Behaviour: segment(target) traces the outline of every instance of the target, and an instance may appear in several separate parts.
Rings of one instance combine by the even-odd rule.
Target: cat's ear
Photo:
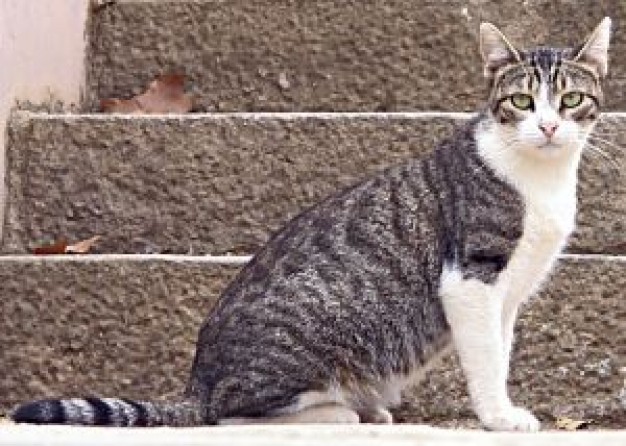
[[[480,49],[484,64],[484,74],[486,78],[490,79],[494,76],[498,69],[508,63],[521,62],[519,53],[504,35],[491,23],[483,22],[480,26]]]
[[[582,63],[589,65],[596,69],[600,77],[606,76],[608,69],[608,51],[610,38],[611,20],[609,17],[605,17],[588,38],[576,55],[573,60]]]

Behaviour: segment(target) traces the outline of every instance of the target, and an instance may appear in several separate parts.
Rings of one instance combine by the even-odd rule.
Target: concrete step
[[[197,254],[252,253],[267,240],[268,233],[305,208],[374,171],[427,151],[458,122],[470,115],[450,113],[357,114],[219,114],[149,117],[86,115],[52,115],[21,112],[14,115],[10,123],[8,158],[8,202],[4,229],[3,252],[24,253],[40,242],[60,239],[79,240],[96,234],[104,236],[97,249],[105,253],[193,253]],[[586,157],[581,174],[579,229],[571,243],[573,253],[626,253],[626,178],[614,163],[625,163],[626,152],[618,148],[626,144],[626,114],[605,114],[597,133],[608,139],[604,149],[615,159],[610,162],[599,156]]]
[[[183,72],[189,76],[191,89],[198,97],[198,109],[205,111],[392,111],[421,110],[472,111],[486,96],[477,39],[479,23],[487,19],[501,26],[513,40],[525,46],[540,44],[577,45],[607,15],[612,16],[618,30],[626,18],[626,9],[621,1],[609,0],[554,1],[545,0],[490,2],[459,0],[374,0],[365,2],[244,0],[222,1],[122,1],[111,2],[94,9],[90,22],[87,73],[87,108],[94,109],[101,97],[127,97],[140,92],[155,75],[166,72]],[[626,58],[626,33],[615,32],[611,51],[611,76],[607,83],[607,106],[612,110],[626,109],[626,65],[617,62]]]
[[[586,446],[590,445],[621,446],[626,442],[626,431],[578,432],[498,433],[479,431],[438,429],[419,425],[392,426],[374,425],[294,425],[230,426],[192,428],[95,428],[59,426],[0,426],[0,446],[32,446],[36,445],[57,446],[108,446],[112,444],[125,445],[160,446],[170,445],[203,446],[314,446],[322,444],[328,446],[506,446]]]
[[[0,336],[3,341],[0,353],[0,411],[6,411],[18,402],[39,397],[82,395],[121,395],[137,398],[170,398],[182,393],[192,356],[197,329],[226,283],[232,279],[243,259],[178,256],[88,256],[73,257],[0,256]],[[626,428],[620,401],[626,364],[626,332],[623,328],[626,312],[623,290],[626,286],[626,257],[563,256],[546,290],[533,300],[523,312],[510,380],[512,399],[535,410],[546,426],[553,427],[554,418],[561,415],[594,420],[594,428]],[[405,402],[395,413],[398,421],[452,427],[478,427],[468,406],[463,380],[455,360],[449,357],[427,374],[422,384],[406,394]]]
[[[0,315],[3,346],[0,350],[1,377],[0,406],[4,411],[16,403],[37,395],[102,394],[123,393],[161,396],[180,392],[187,375],[199,326],[223,289],[240,268],[240,262],[204,257],[138,256],[90,256],[0,257],[1,292]]]

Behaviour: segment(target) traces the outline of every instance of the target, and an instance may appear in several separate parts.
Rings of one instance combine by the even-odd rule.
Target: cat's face
[[[598,117],[602,96],[600,81],[607,73],[607,56],[611,20],[606,17],[586,42],[578,50],[568,49],[540,48],[527,51],[516,50],[492,24],[481,25],[481,50],[485,64],[485,75],[490,81],[491,88],[488,106],[496,124],[501,138],[509,148],[534,157],[551,158],[563,156],[582,148]]]

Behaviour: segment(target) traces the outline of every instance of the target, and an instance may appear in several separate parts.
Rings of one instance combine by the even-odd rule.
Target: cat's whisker
[[[622,128],[623,126],[621,122],[621,118],[620,120],[612,121],[601,120],[598,124],[596,128],[597,130],[598,128],[602,129],[606,128],[611,129],[615,129]]]
[[[626,151],[626,147],[620,145],[616,143],[615,142],[602,137],[602,136],[606,136],[608,135],[604,135],[600,136],[596,134],[592,134],[587,138],[599,141],[605,144],[611,148],[613,148],[622,151]]]
[[[601,156],[599,151],[596,147],[591,144],[587,143],[584,148],[583,152],[582,153],[583,156],[588,156],[595,159],[600,159],[604,160],[606,158],[602,156]]]
[[[588,144],[587,144],[584,149],[581,156],[589,158],[593,160],[597,160],[603,163],[608,163],[605,156],[602,156],[596,147],[592,145]]]
[[[583,155],[597,155],[596,159],[604,161],[621,174],[622,168],[622,163],[612,157],[599,147],[593,144],[588,142],[584,148],[590,150],[583,150]]]
[[[608,127],[604,125],[598,125],[591,134],[594,135],[599,135],[611,137],[617,137],[621,138],[624,134],[624,130],[622,125],[614,127]]]
[[[591,145],[594,149],[603,153],[606,158],[609,158],[620,167],[623,165],[623,158],[624,148],[618,145],[604,139],[595,137],[596,138],[588,138],[587,145]]]
[[[610,155],[605,151],[605,147],[600,146],[600,144],[596,141],[591,141],[587,140],[587,146],[607,157],[612,159],[613,161],[617,162],[617,159],[616,159]]]
[[[611,128],[621,128],[622,126],[621,119],[617,119],[613,118],[610,119],[605,117],[606,118],[601,118],[599,123],[598,126],[602,128],[608,127]]]
[[[592,132],[591,132],[589,136],[598,136],[608,138],[614,138],[619,137],[619,132],[615,131],[615,132],[610,130],[597,128]]]

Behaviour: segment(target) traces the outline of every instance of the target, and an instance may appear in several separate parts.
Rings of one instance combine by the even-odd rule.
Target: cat
[[[400,402],[401,393],[452,342],[461,361],[474,411],[486,430],[538,431],[540,423],[530,411],[512,404],[507,392],[507,377],[516,316],[521,304],[541,287],[575,224],[577,170],[585,142],[597,120],[602,99],[600,80],[607,75],[610,20],[607,16],[581,46],[575,49],[538,48],[525,51],[516,49],[496,27],[486,22],[480,25],[480,49],[490,90],[486,106],[427,156],[407,160],[330,197],[291,220],[267,242],[226,289],[201,328],[191,374],[184,398],[178,402],[147,402],[113,398],[42,400],[24,404],[11,414],[15,422],[132,426],[264,423],[392,423],[391,408]]]

